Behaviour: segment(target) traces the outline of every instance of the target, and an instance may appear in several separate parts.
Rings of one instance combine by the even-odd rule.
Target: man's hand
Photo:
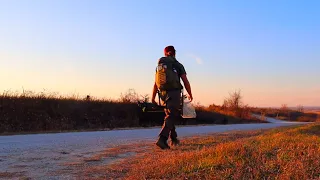
[[[152,103],[156,105],[157,105],[157,104],[155,100],[156,99],[152,99]]]
[[[156,83],[154,83],[152,95],[152,99],[151,97],[152,101],[152,103],[156,105],[157,105],[156,101],[155,101],[157,90],[157,88]]]
[[[190,96],[189,94],[188,96],[188,100],[189,99],[191,103],[193,99],[192,95]]]

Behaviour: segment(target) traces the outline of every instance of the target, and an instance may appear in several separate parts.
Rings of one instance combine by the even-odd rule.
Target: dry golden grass
[[[282,120],[289,121],[308,122],[320,122],[320,110],[311,110],[299,111],[290,109],[286,108],[288,109],[266,108],[252,108],[251,111],[253,113],[266,115],[265,116],[276,118]]]
[[[306,113],[310,113],[319,114],[320,116],[320,110],[309,110],[307,111],[303,111]]]
[[[226,108],[221,107],[223,106],[215,106],[211,105],[207,107],[201,106],[195,106],[195,107],[197,114],[197,119],[199,122],[203,122],[204,124],[208,123],[208,124],[212,123],[219,124],[232,124],[253,123],[268,123],[268,122],[255,117],[250,114],[250,108],[240,108],[237,110],[233,110]]]
[[[281,128],[270,130],[265,130],[246,132],[238,132],[226,134],[214,134],[210,136],[183,139],[181,145],[165,151],[154,148],[134,158],[129,158],[119,163],[108,165],[103,165],[92,168],[88,168],[85,175],[90,178],[96,173],[100,174],[94,179],[320,179],[320,124]]]
[[[30,91],[25,91],[22,93],[16,93],[7,91],[0,95],[0,134],[40,133],[53,132],[78,131],[97,130],[130,127],[137,127],[139,122],[138,117],[137,105],[124,99],[115,100],[91,97],[81,97],[77,95],[60,95],[56,93],[43,92],[37,93]]]

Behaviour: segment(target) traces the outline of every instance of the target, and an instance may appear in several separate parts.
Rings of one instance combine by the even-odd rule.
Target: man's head
[[[164,55],[167,56],[174,56],[175,58],[176,51],[174,47],[175,46],[170,46],[172,45],[165,47],[164,51]]]

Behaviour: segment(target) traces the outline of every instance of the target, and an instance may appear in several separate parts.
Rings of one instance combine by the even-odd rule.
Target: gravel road
[[[53,176],[49,173],[65,168],[61,164],[73,161],[77,161],[91,156],[109,148],[134,142],[149,142],[151,143],[156,140],[160,127],[156,127],[152,128],[147,128],[120,130],[105,131],[85,132],[56,133],[46,134],[13,135],[11,136],[0,136],[0,180],[1,176],[5,179],[12,175],[10,179],[20,179],[17,177],[28,177],[32,179],[67,179],[72,178],[65,175],[63,176]],[[304,123],[280,121],[272,118],[266,118],[271,123],[245,124],[215,125],[193,126],[178,126],[177,131],[180,138],[188,136],[201,135],[208,133],[233,131],[238,130],[253,130],[295,125]]]

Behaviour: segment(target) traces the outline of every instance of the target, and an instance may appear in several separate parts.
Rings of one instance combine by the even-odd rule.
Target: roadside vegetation
[[[291,127],[285,127],[268,130],[262,130],[246,132],[236,132],[208,135],[183,139],[181,145],[174,147],[169,150],[160,150],[156,148],[151,148],[143,153],[137,153],[136,156],[110,165],[88,166],[81,172],[81,176],[98,179],[199,179],[318,179],[320,176],[320,123],[307,125]],[[134,145],[134,147],[139,147],[139,145]]]
[[[286,104],[282,104],[280,108],[252,108],[252,112],[258,114],[262,116],[266,116],[275,118],[281,120],[289,121],[308,122],[320,122],[320,110],[307,110],[301,105],[297,105],[297,107],[293,108],[289,108]]]
[[[71,95],[67,96],[59,95],[59,93],[53,93],[46,91],[37,93],[25,90],[21,93],[17,93],[9,91],[4,92],[0,96],[0,134],[25,133],[33,133],[54,132],[73,131],[102,130],[120,128],[141,127],[140,121],[142,116],[141,109],[137,106],[137,102],[150,102],[148,95],[140,95],[136,93],[134,89],[130,89],[126,92],[121,94],[118,99],[101,99],[90,96]],[[197,115],[197,119],[191,119],[186,122],[181,121],[181,124],[224,124],[247,123],[263,123],[264,121],[251,116],[249,106],[243,104],[240,92],[234,92],[227,98],[222,106],[212,105],[207,107],[197,104],[195,106]],[[150,122],[148,126],[158,126],[162,125],[164,113],[151,113],[146,115],[145,119]]]
[[[30,91],[23,91],[22,93],[4,92],[0,97],[0,133],[23,132],[44,132],[88,130],[125,127],[132,127],[138,125],[137,105],[132,102],[124,94],[118,99],[100,99],[89,96],[81,97],[77,95],[63,96],[57,93],[43,92],[37,93]]]
[[[198,112],[197,113],[198,118],[199,116],[199,121],[204,122],[209,122],[213,121],[212,116],[215,116],[214,121],[218,124],[224,124],[253,123],[267,123],[267,122],[260,118],[260,119],[253,116],[252,115],[252,109],[249,105],[244,103],[243,98],[243,97],[240,90],[232,92],[229,93],[229,97],[225,98],[224,101],[222,105],[218,105],[212,104],[208,106],[195,105]]]

